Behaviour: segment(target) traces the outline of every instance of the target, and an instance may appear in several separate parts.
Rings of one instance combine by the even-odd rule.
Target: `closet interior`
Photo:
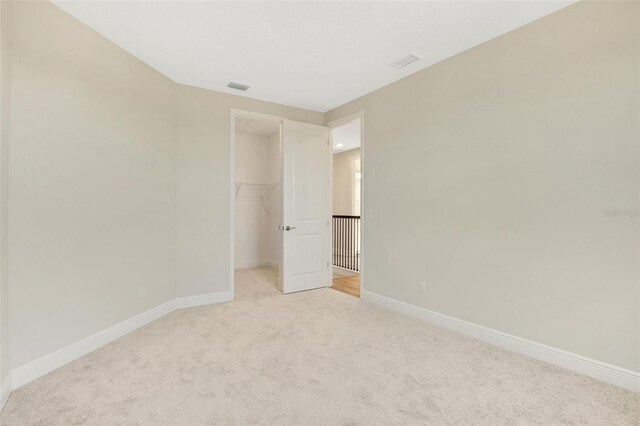
[[[281,258],[281,237],[279,227],[281,220],[281,162],[280,123],[270,121],[238,117],[235,121],[235,212],[234,259],[235,269],[241,269],[259,267],[269,267],[279,270]]]

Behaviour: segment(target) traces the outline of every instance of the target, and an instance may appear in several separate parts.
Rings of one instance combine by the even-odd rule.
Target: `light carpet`
[[[114,425],[199,425],[214,424],[237,425],[388,425],[571,424],[640,425],[640,395],[490,345],[427,323],[376,307],[332,289],[322,289],[283,296],[276,290],[276,273],[264,267],[237,272],[236,302],[179,310],[13,392],[0,419],[3,425]]]

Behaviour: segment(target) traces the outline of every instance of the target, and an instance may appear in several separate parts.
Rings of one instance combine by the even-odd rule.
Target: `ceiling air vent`
[[[422,57],[414,53],[412,53],[390,64],[393,67],[398,69],[402,69],[407,66],[421,59],[422,59]]]
[[[230,82],[229,82],[227,86],[227,87],[238,90],[244,91],[248,90],[250,86],[238,83]]]

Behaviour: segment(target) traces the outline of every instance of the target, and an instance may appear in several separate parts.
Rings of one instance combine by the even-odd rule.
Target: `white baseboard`
[[[233,300],[233,296],[231,291],[222,291],[224,292],[219,292],[200,295],[186,297],[176,298],[175,301],[175,309],[179,309],[219,303],[228,302]]]
[[[241,261],[235,262],[234,267],[236,270],[241,269],[245,269],[259,267],[267,267],[265,266],[277,268],[278,262],[271,260],[265,260]]]
[[[174,301],[172,300],[163,304],[117,324],[59,350],[14,369],[11,372],[12,389],[16,389],[85,355],[165,315],[174,310]]]
[[[9,375],[4,381],[1,385],[0,390],[0,414],[4,408],[9,397],[12,389],[11,388],[11,376]]]
[[[520,353],[587,376],[640,393],[640,372],[636,372],[532,341],[458,319],[367,291],[363,291],[361,296],[362,300],[405,314],[424,320],[512,351]]]
[[[232,300],[232,293],[228,291],[173,299],[163,304],[101,331],[59,350],[10,371],[10,390],[14,390],[67,364],[101,347],[178,309],[230,301]],[[5,388],[1,396],[4,397]]]

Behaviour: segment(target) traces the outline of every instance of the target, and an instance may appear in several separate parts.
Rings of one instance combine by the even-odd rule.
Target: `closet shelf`
[[[274,191],[279,187],[279,181],[257,182],[250,182],[236,181],[235,184],[235,197],[237,198],[238,194],[242,187],[255,187],[259,188],[263,187],[265,192],[270,192],[266,196],[267,198]]]

